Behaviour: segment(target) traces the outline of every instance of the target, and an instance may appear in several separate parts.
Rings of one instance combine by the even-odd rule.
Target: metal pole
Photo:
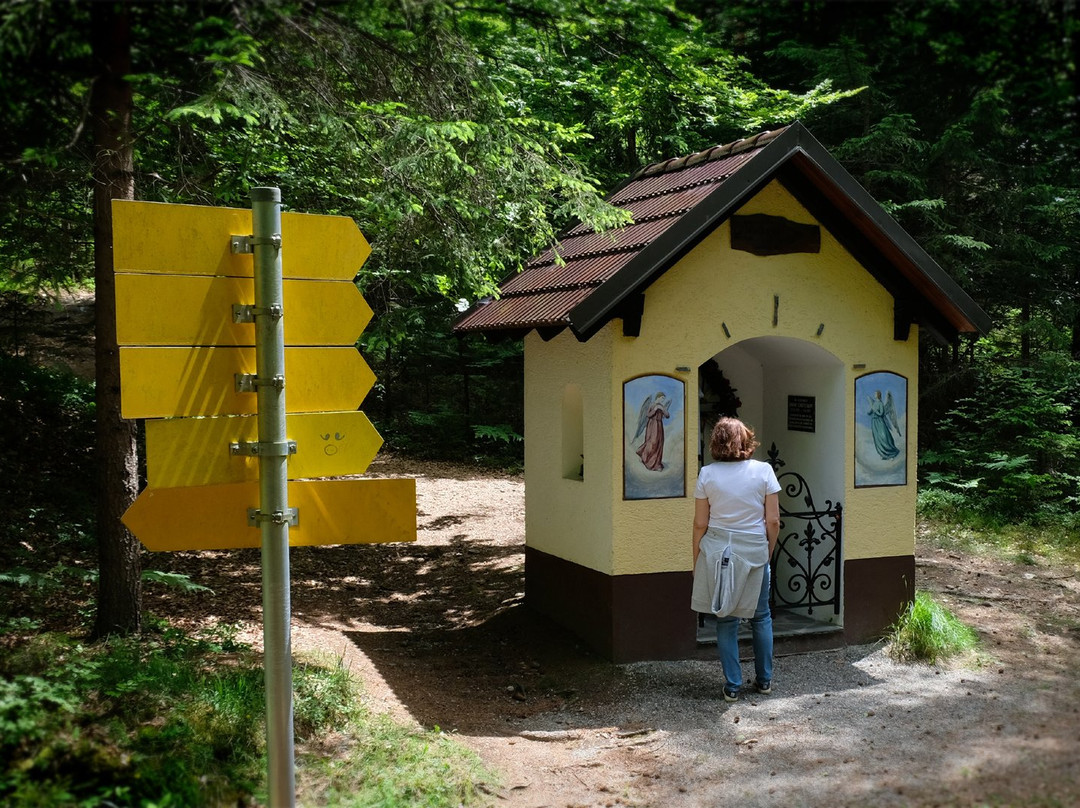
[[[257,516],[261,529],[263,573],[263,605],[269,805],[274,808],[295,806],[294,747],[290,618],[289,523],[284,376],[284,338],[283,334],[280,189],[266,186],[251,190],[255,287],[256,377],[260,500]]]

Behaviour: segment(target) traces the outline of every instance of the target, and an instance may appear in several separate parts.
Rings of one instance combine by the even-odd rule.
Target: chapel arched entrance
[[[753,427],[762,446],[755,457],[773,462],[782,485],[781,500],[782,517],[781,546],[774,558],[774,618],[777,636],[835,630],[842,625],[840,590],[842,574],[842,526],[835,506],[842,506],[845,479],[846,437],[844,366],[838,358],[815,343],[793,338],[766,336],[744,340],[721,351],[699,366],[699,463],[711,462],[707,443],[712,426],[720,415],[735,415]],[[700,636],[708,638],[711,625],[705,625]],[[813,513],[830,509],[823,517]]]

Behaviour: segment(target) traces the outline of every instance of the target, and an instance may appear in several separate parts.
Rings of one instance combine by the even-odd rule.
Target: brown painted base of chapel
[[[685,659],[703,656],[697,644],[696,615],[689,609],[692,575],[688,571],[611,576],[528,547],[525,551],[526,604],[577,634],[595,651],[616,663],[650,660]],[[915,566],[914,555],[845,561],[842,588],[844,603],[844,629],[810,638],[776,638],[776,651],[779,655],[866,642],[882,636],[914,594]]]

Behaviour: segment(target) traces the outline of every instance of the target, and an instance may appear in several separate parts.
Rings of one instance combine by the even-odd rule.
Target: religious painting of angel
[[[685,389],[683,380],[658,374],[637,377],[624,383],[623,391],[624,407],[624,499],[640,499],[680,497],[685,496]]]
[[[875,372],[856,378],[855,385],[855,487],[902,485],[907,484],[907,378],[891,372]]]

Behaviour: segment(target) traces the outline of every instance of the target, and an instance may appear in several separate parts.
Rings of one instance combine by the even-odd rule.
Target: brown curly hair
[[[717,422],[712,432],[710,440],[710,449],[713,459],[719,461],[739,461],[749,459],[760,444],[755,438],[755,432],[738,418],[722,417]]]

